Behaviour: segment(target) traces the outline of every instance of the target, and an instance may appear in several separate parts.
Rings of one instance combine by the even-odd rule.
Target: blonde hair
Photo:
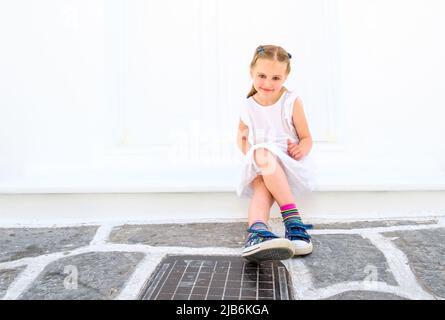
[[[251,71],[255,66],[259,58],[260,59],[268,59],[274,61],[283,62],[287,64],[286,75],[290,74],[291,69],[290,60],[293,57],[289,53],[280,46],[270,45],[266,45],[264,46],[260,46],[256,48],[253,58],[250,65]],[[257,93],[257,92],[253,85],[251,89],[247,96],[249,98]]]

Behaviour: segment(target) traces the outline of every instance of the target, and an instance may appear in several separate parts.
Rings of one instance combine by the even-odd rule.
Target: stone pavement
[[[33,227],[0,227],[0,299],[137,299],[148,279],[167,255],[216,255],[239,256],[245,237],[246,224],[241,222],[222,223],[150,224],[121,222],[92,225]],[[297,299],[384,299],[445,299],[445,218],[433,217],[429,219],[417,220],[365,221],[315,224],[314,230],[309,231],[313,237],[314,251],[311,255],[283,261],[291,277],[292,298]],[[280,220],[273,220],[270,225],[276,233],[283,235],[283,228]]]

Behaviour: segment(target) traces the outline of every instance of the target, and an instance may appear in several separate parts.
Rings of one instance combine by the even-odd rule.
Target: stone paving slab
[[[409,300],[407,299],[393,294],[381,292],[367,291],[347,291],[322,300]]]
[[[115,252],[92,252],[60,259],[48,265],[36,280],[31,284],[30,288],[19,297],[19,299],[28,300],[104,300],[115,298],[120,292],[128,279],[134,271],[136,266],[145,255],[141,253]]]
[[[384,227],[405,226],[409,226],[432,225],[437,224],[438,221],[434,219],[428,219],[424,220],[386,220],[364,221],[342,222],[320,223],[313,223],[313,230],[340,230],[363,229]],[[284,226],[281,218],[274,218],[270,220],[269,224],[272,229],[277,235],[284,236]],[[307,221],[303,221],[307,223]]]
[[[238,222],[236,223],[202,223],[180,224],[137,225],[125,225],[117,227],[113,230],[110,236],[110,242],[116,243],[135,244],[143,244],[155,246],[174,246],[197,247],[220,247],[237,248],[243,246],[246,236],[247,223]],[[315,224],[313,229],[354,229],[409,225],[430,224],[437,222],[433,220],[425,221],[391,220],[393,221],[368,221],[345,223]],[[282,237],[284,233],[284,228],[281,219],[272,219],[270,223],[272,230]]]
[[[388,232],[382,234],[389,238],[396,238],[392,241],[405,253],[408,258],[410,267],[418,280],[426,291],[445,300],[445,227],[432,230],[416,230]]]
[[[333,234],[335,235],[318,235],[312,238],[314,247],[313,254],[303,257],[304,264],[311,272],[314,288],[322,288],[344,282],[353,281],[363,281],[369,277],[371,272],[373,272],[373,280],[386,282],[391,285],[397,285],[395,278],[389,270],[389,267],[382,252],[377,249],[369,240],[365,239],[359,235]]]
[[[155,268],[163,254],[185,254],[212,255],[219,254],[238,255],[245,241],[247,222],[227,223],[149,224],[123,224],[111,230],[106,226],[99,231],[97,243],[88,248],[99,226],[66,227],[62,228],[0,228],[0,298],[6,296],[16,299],[115,299],[120,293],[135,298],[138,293],[134,292],[140,281],[141,288]],[[292,275],[293,287],[299,299],[358,299],[362,300],[389,299],[445,298],[445,228],[442,220],[431,220],[420,221],[398,220],[315,224],[317,231],[313,236],[314,252],[310,255],[289,260],[286,265]],[[22,272],[27,265],[33,270],[41,270],[38,263],[46,260],[31,258],[57,252],[67,253],[81,247],[80,253],[63,257],[49,257],[47,264],[41,272],[31,278]],[[270,224],[274,232],[282,236],[284,229],[280,219],[273,219]],[[151,254],[151,249],[156,252],[154,261],[144,261],[144,268],[151,270],[145,273],[139,263],[146,254]],[[378,283],[377,287],[364,285],[371,272]],[[142,252],[132,252],[132,246],[143,244],[154,247],[138,247]],[[126,288],[129,278],[135,274],[131,284]],[[380,229],[373,228],[391,227],[390,232]],[[77,282],[72,279],[77,271]],[[398,283],[395,279],[402,279],[404,283]],[[407,257],[409,265],[404,264]],[[30,259],[17,261],[25,257]],[[106,249],[103,253],[101,247]]]
[[[17,267],[19,268],[1,269],[0,270],[0,299],[5,295],[6,291],[11,284],[15,279],[25,268],[26,267]]]
[[[194,223],[190,224],[173,224],[151,225],[126,225],[115,228],[110,235],[110,242],[116,243],[135,244],[144,244],[154,246],[171,246],[194,247],[217,247],[240,248],[244,243],[246,235],[247,223]]]
[[[93,238],[98,228],[97,226],[87,226],[83,227],[47,228],[0,228],[0,262],[11,261],[29,257],[34,257],[46,254],[67,250],[72,250],[89,244]]]

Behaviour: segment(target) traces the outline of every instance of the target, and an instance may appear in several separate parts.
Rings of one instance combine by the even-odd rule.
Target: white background
[[[1,0],[0,6],[0,191],[5,193],[26,192],[156,191],[234,191],[241,155],[236,146],[239,107],[251,86],[247,67],[258,44],[278,44],[293,54],[293,70],[286,86],[300,93],[315,141],[313,155],[319,165],[319,190],[445,190],[445,128],[442,123],[445,116],[445,45],[443,40],[445,4],[442,0],[410,1],[352,0],[284,1],[233,1],[199,0],[133,1],[59,1]]]

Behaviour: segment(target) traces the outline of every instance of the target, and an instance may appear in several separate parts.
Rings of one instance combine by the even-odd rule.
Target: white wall
[[[310,117],[315,122],[317,142],[313,151],[320,168],[319,190],[445,190],[445,130],[440,121],[445,116],[444,43],[440,39],[445,26],[443,1],[355,0],[320,1],[319,14],[313,1],[281,1],[284,6],[294,6],[301,11],[284,10],[288,19],[269,25],[262,23],[271,11],[256,4],[255,11],[247,4],[234,13],[233,20],[252,25],[251,37],[236,31],[236,24],[230,29],[218,17],[231,18],[229,9],[234,3],[221,1],[182,1],[181,12],[191,11],[202,19],[190,27],[204,32],[194,45],[198,52],[205,53],[200,71],[218,75],[218,85],[214,86],[198,77],[204,95],[192,95],[186,104],[171,112],[181,112],[183,106],[195,111],[192,115],[180,114],[174,125],[184,124],[185,133],[193,137],[194,131],[190,127],[196,114],[205,119],[220,119],[213,134],[220,141],[208,152],[222,156],[215,161],[194,160],[186,167],[178,165],[169,170],[162,158],[156,160],[152,155],[173,150],[154,146],[144,136],[143,105],[139,99],[121,101],[129,83],[134,84],[133,73],[119,74],[122,70],[139,70],[131,59],[125,60],[125,53],[142,62],[144,57],[137,51],[108,51],[110,43],[137,42],[137,38],[126,38],[119,23],[125,26],[125,19],[109,24],[114,13],[106,3],[122,4],[118,1],[0,1],[0,193],[79,192],[234,191],[239,155],[235,145],[227,148],[236,134],[237,108],[230,103],[249,88],[250,83],[236,82],[235,90],[230,85],[235,74],[248,59],[263,34],[267,42],[279,41],[293,53],[297,66],[288,85],[301,91]],[[138,16],[131,24],[153,33],[152,40],[161,42],[170,52],[176,47],[173,30],[144,29],[143,16]],[[226,60],[236,55],[229,49],[231,44],[244,45],[246,57],[232,70]],[[231,105],[226,111],[224,103],[219,102],[220,113],[208,113],[202,107],[209,104],[213,93]],[[287,28],[305,14],[305,6],[318,21],[307,18],[313,25],[296,29]],[[150,81],[138,88],[130,87],[150,103]],[[172,149],[187,153],[195,147],[193,138],[180,143],[190,143],[186,149]],[[175,1],[163,2],[163,11],[174,10]],[[168,82],[170,77],[150,75],[149,79]],[[145,1],[147,13],[151,8],[159,8],[154,1]],[[311,68],[318,61],[325,63],[326,69]],[[320,80],[320,100],[315,79]],[[195,98],[201,103],[198,108],[192,103]],[[326,106],[327,119],[320,116]],[[222,36],[216,42],[212,32]],[[119,109],[125,103],[133,109]],[[216,57],[221,65],[211,65]],[[315,27],[327,23],[328,29]],[[270,29],[284,30],[283,35]],[[192,80],[186,79],[182,83],[189,85]]]
[[[340,69],[343,103],[346,121],[345,132],[347,136],[347,152],[353,159],[358,156],[364,169],[383,167],[388,175],[398,173],[412,179],[430,176],[431,182],[443,185],[443,173],[445,169],[445,128],[442,124],[442,120],[445,116],[445,44],[441,39],[445,24],[443,17],[445,13],[445,2],[433,0],[422,1],[340,0],[338,9],[340,28]]]
[[[45,165],[57,172],[57,166],[68,168],[88,163],[96,151],[96,147],[101,144],[96,128],[100,122],[100,112],[103,107],[104,91],[104,68],[103,3],[99,1],[58,1],[54,0],[36,1],[18,0],[20,1],[0,1],[0,180],[3,186],[9,186],[15,183],[26,186],[28,180],[36,182],[37,190],[39,184],[45,184],[44,179],[36,179],[34,167],[42,167],[41,173],[45,175]]]

